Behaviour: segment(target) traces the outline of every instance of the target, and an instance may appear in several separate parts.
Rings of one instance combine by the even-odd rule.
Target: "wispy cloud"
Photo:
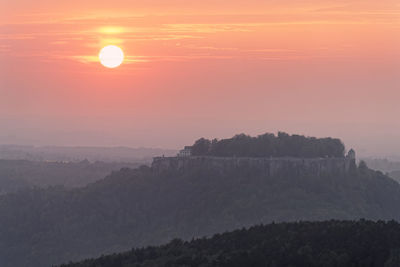
[[[223,59],[242,58],[276,60],[296,59],[313,56],[310,51],[316,51],[320,54],[335,51],[344,52],[343,44],[352,42],[341,39],[346,29],[344,25],[354,28],[368,24],[374,25],[378,24],[383,25],[390,24],[391,28],[400,28],[400,7],[397,5],[375,6],[372,1],[367,0],[368,4],[364,6],[360,1],[339,5],[334,1],[311,9],[312,5],[292,10],[281,10],[276,14],[268,9],[265,14],[196,14],[192,16],[186,15],[155,15],[151,16],[138,14],[116,13],[110,16],[108,12],[91,15],[58,18],[48,15],[32,16],[36,23],[10,23],[0,25],[0,37],[6,48],[0,48],[0,53],[12,56],[39,55],[48,59],[68,59],[88,64],[98,62],[97,53],[101,47],[110,44],[118,45],[137,55],[126,57],[126,64],[133,64],[158,61],[182,61],[204,59]],[[332,44],[326,44],[323,38],[318,38],[318,44],[312,38],[313,34],[325,34],[320,29],[325,26],[329,29],[342,29],[341,33],[335,32],[339,37],[331,37]],[[309,40],[304,37],[299,29],[316,32],[307,32]],[[50,17],[51,19],[39,21],[42,17]],[[318,49],[325,45],[324,51]],[[356,49],[353,47],[345,49]]]
[[[0,44],[0,53],[6,53],[11,51],[11,49],[9,45],[6,45]]]

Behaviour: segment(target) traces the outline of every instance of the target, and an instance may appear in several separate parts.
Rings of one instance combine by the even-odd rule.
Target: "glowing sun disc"
[[[122,63],[124,59],[124,54],[121,48],[118,47],[113,45],[109,45],[102,48],[99,53],[99,59],[102,65],[109,68],[113,68],[117,67],[122,64]]]

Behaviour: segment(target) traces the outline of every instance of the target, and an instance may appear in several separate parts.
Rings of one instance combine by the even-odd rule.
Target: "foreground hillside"
[[[253,227],[247,230],[237,230],[229,233],[219,234],[207,239],[199,239],[186,242],[176,239],[165,245],[157,247],[149,247],[141,249],[134,249],[125,253],[117,254],[70,264],[63,265],[60,267],[144,267],[157,266],[184,267],[188,266],[197,267],[239,267],[250,266],[254,267],[277,266],[315,267],[320,266],[381,266],[390,267],[400,266],[400,225],[396,222],[375,222],[362,220],[357,222],[353,221],[335,221],[288,223],[273,224]]]
[[[345,175],[304,176],[289,172],[271,177],[251,168],[243,167],[222,172],[197,166],[183,171],[167,171],[159,173],[146,166],[135,170],[125,169],[114,173],[105,179],[81,189],[67,190],[61,188],[37,189],[7,195],[0,197],[0,266],[6,267],[17,266],[43,266],[87,258],[113,252],[123,251],[130,248],[164,243],[174,238],[189,239],[264,223],[303,220],[350,219],[364,218],[373,219],[400,219],[400,211],[397,206],[400,201],[400,185],[381,173],[369,170],[364,164]]]

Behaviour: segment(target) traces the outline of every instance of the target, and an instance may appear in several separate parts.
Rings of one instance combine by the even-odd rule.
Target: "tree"
[[[195,156],[207,155],[209,153],[211,146],[211,141],[207,139],[203,138],[200,138],[202,139],[197,140],[191,149],[191,154]]]
[[[231,138],[211,141],[204,138],[198,139],[192,147],[192,155],[200,156],[205,155],[225,157],[231,157],[235,156],[240,157],[301,157],[305,158],[320,157],[344,157],[345,148],[343,144],[339,139],[327,138],[321,138],[307,137],[299,135],[290,135],[280,131],[277,136],[273,134],[268,133],[254,137],[243,134],[238,134]]]

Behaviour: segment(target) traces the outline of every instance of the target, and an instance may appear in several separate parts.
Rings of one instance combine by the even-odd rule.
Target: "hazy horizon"
[[[91,148],[121,148],[144,149],[180,150],[184,146],[193,144],[195,140],[204,137],[204,138],[213,139],[215,138],[220,139],[229,138],[237,134],[244,133],[252,136],[256,136],[267,132],[276,134],[279,132],[265,131],[252,134],[243,131],[219,136],[211,135],[193,136],[192,138],[186,137],[182,137],[181,140],[176,140],[176,145],[167,146],[163,146],[161,141],[156,139],[153,144],[151,139],[147,145],[143,145],[143,142],[139,142],[134,140],[123,143],[116,143],[115,140],[121,140],[117,138],[109,138],[110,142],[100,136],[97,140],[93,140],[93,136],[88,137],[87,141],[70,142],[70,141],[61,142],[57,139],[53,142],[42,142],[33,140],[22,142],[12,142],[14,141],[4,142],[0,141],[0,146],[10,146],[14,145],[19,146],[31,146],[39,148],[44,147],[55,147],[82,148],[86,147]],[[368,146],[363,145],[365,139],[352,140],[354,142],[346,142],[344,138],[332,135],[320,135],[306,134],[303,132],[287,132],[290,134],[297,134],[321,138],[328,137],[338,138],[342,140],[347,150],[352,148],[356,150],[358,157],[384,157],[400,159],[400,153],[396,152],[400,150],[400,146],[399,149],[394,148],[392,142],[382,139],[380,140],[383,142]],[[187,139],[187,142],[182,141]]]
[[[285,131],[281,128],[267,131],[243,129],[237,128],[237,130],[218,128],[212,129],[208,132],[202,129],[197,129],[197,132],[203,132],[203,134],[189,133],[174,133],[172,129],[168,129],[171,133],[165,130],[160,133],[149,132],[137,134],[135,131],[132,136],[113,133],[106,135],[100,133],[64,132],[44,132],[36,135],[35,131],[30,132],[24,131],[18,134],[6,136],[0,136],[0,145],[24,145],[41,147],[48,146],[75,147],[118,147],[168,149],[177,150],[186,145],[192,145],[198,138],[219,139],[229,138],[237,134],[244,133],[252,136],[256,136],[267,132],[276,134],[280,131],[288,132],[290,134],[298,134],[308,136],[313,136],[321,138],[326,137],[338,138],[342,140],[347,149],[354,148],[361,157],[400,157],[400,143],[395,143],[397,136],[393,136],[392,139],[388,138],[391,134],[383,132],[377,135],[368,135],[368,129],[364,129],[365,133],[358,137],[350,125],[335,127],[329,132],[325,129],[317,129],[313,132],[305,130],[303,131],[290,131],[288,126]],[[355,136],[348,136],[353,133]]]

